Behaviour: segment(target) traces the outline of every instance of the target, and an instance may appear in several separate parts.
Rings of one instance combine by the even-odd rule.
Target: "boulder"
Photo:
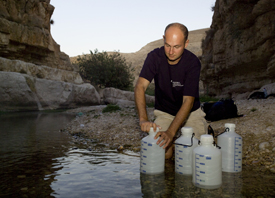
[[[106,88],[101,91],[102,102],[106,104],[115,104],[123,106],[134,106],[135,104],[134,92],[129,91],[125,91],[113,88]],[[153,96],[146,95],[146,103],[154,103],[155,99],[155,97]]]
[[[32,89],[35,90],[34,85],[29,86],[26,79],[22,74],[10,72],[0,72],[0,96],[1,94],[0,101],[0,111],[4,111],[33,110],[39,110],[39,101],[38,101],[36,96]]]
[[[84,83],[79,73],[75,71],[61,70],[63,69],[54,68],[44,65],[37,65],[32,63],[26,62],[19,60],[12,60],[1,57],[0,58],[0,71],[13,72],[15,72],[25,74],[38,78],[57,81],[62,81],[76,84],[80,84]]]
[[[13,72],[0,72],[0,93],[2,97],[0,99],[0,111],[40,110],[49,109],[72,108],[79,106],[90,105],[96,105],[100,104],[100,97],[98,93],[92,85],[88,84],[81,84],[79,85],[60,81],[56,81],[44,79],[35,78],[26,74],[22,74]]]

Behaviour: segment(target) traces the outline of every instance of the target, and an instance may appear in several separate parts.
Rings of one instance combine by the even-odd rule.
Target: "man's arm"
[[[150,131],[150,127],[153,127],[155,131],[157,126],[155,123],[151,122],[148,121],[148,118],[146,109],[146,105],[145,92],[147,88],[150,83],[147,79],[140,77],[139,77],[136,84],[135,89],[135,102],[138,113],[139,119],[139,123],[142,131],[148,132]]]
[[[187,118],[193,106],[194,100],[195,98],[191,96],[183,96],[183,102],[181,107],[168,129],[164,132],[158,132],[155,137],[156,140],[160,135],[159,141],[158,139],[157,144],[159,144],[163,139],[163,142],[158,146],[163,146],[164,144],[166,145],[162,148],[165,148],[170,144],[178,129],[181,125]]]

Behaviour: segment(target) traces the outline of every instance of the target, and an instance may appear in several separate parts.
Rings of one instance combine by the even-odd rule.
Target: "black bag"
[[[204,105],[202,107],[203,110],[206,114],[205,119],[209,121],[216,121],[224,119],[233,118],[242,116],[243,115],[238,115],[238,112],[237,107],[235,103],[232,99],[221,99],[220,101],[216,102],[210,102],[204,103]]]

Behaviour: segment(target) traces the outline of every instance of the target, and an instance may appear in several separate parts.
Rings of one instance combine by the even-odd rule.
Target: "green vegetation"
[[[104,113],[110,112],[114,112],[118,110],[122,110],[121,109],[118,105],[109,104],[101,111]]]
[[[251,110],[251,112],[254,112],[258,109],[254,107],[253,107]]]
[[[154,107],[155,104],[153,103],[147,103],[146,106],[150,108],[150,107]]]
[[[205,102],[214,101],[215,102],[220,101],[218,100],[220,99],[216,98],[206,95],[201,95],[200,98],[200,102]]]
[[[90,51],[91,55],[85,55],[82,57],[78,56],[77,63],[79,66],[80,74],[84,79],[88,80],[95,86],[101,88],[112,87],[123,90],[129,90],[132,86],[133,80],[134,78],[131,72],[133,71],[130,68],[132,64],[127,64],[125,58],[121,56],[119,52],[116,52],[109,54],[106,52],[99,53],[97,49],[94,52]]]

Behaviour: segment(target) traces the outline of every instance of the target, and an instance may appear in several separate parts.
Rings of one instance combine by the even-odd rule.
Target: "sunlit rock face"
[[[60,47],[53,39],[50,31],[51,19],[54,9],[49,0],[4,0],[0,2],[0,75],[0,94],[6,97],[1,97],[0,102],[0,110],[28,110],[45,109],[70,108],[74,106],[83,105],[100,104],[100,97],[92,85],[84,84],[78,72],[78,67],[70,63],[69,56],[60,51]]]
[[[202,69],[201,78],[204,84],[205,93],[222,97],[232,96],[251,92],[252,90],[259,89],[263,86],[275,82],[275,0],[251,0],[247,1],[239,0],[217,0],[215,5],[213,19],[211,28],[207,33],[206,37],[202,44],[203,53],[202,58]]]

